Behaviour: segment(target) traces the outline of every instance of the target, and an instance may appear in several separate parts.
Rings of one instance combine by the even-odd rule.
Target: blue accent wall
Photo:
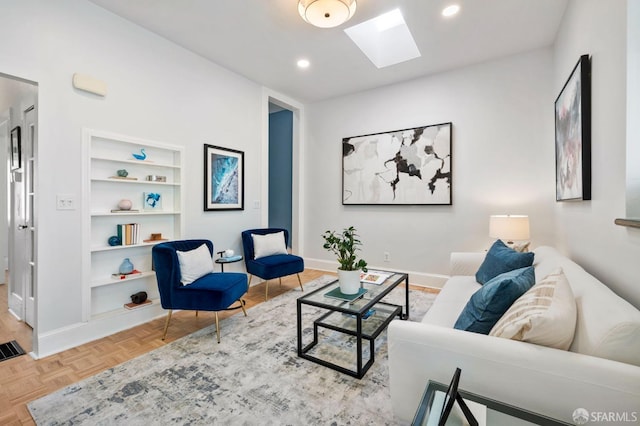
[[[278,227],[287,229],[292,236],[292,150],[293,114],[289,109],[269,114],[269,227]],[[293,239],[290,237],[289,245]]]

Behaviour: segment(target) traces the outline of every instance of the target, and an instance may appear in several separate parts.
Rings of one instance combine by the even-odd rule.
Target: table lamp
[[[529,219],[527,215],[490,215],[490,226],[489,233],[491,238],[500,239],[512,246],[515,240],[525,240],[529,239],[530,235]]]

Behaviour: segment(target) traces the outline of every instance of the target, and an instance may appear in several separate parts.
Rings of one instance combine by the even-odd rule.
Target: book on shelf
[[[376,310],[372,308],[367,311],[367,312],[363,314],[362,319],[367,319],[373,315],[375,314]],[[355,318],[358,316],[354,314],[344,313],[341,315],[346,316],[356,319]]]
[[[122,245],[133,245],[140,244],[141,239],[140,226],[138,223],[132,223],[128,224],[117,224],[117,236],[121,239]]]
[[[139,179],[135,177],[131,177],[113,176],[108,177],[111,179],[124,180],[130,180],[132,181],[137,180]]]
[[[124,304],[124,307],[129,310],[131,310],[151,305],[153,303],[152,300],[148,299],[143,302],[139,304],[136,304],[132,302]]]
[[[368,272],[362,272],[360,278],[361,282],[372,284],[380,285],[386,281],[393,273],[383,271],[375,270],[368,270]]]
[[[111,213],[136,213],[140,211],[136,209],[123,210],[121,209],[111,209]]]
[[[217,259],[216,258],[216,262],[221,263],[229,263],[238,261],[242,259],[242,255],[233,255],[235,256],[225,257],[221,257]]]
[[[366,289],[360,288],[358,292],[354,294],[345,294],[341,292],[339,287],[338,287],[324,294],[325,297],[339,300],[352,302],[362,297],[367,291]]]
[[[119,280],[124,280],[139,276],[143,273],[141,271],[134,269],[131,273],[127,274],[125,274],[115,273],[111,275],[112,279]]]

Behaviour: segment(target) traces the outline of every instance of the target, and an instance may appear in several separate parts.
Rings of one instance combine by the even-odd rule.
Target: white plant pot
[[[349,295],[358,293],[360,286],[360,278],[361,270],[349,271],[338,269],[338,275],[340,291],[344,294],[349,294]]]

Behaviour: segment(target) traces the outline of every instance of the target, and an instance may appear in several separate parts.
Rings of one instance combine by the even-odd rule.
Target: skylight
[[[410,60],[421,56],[417,46],[409,30],[399,9],[395,9],[389,12],[344,30],[347,34],[377,68],[382,68]]]

